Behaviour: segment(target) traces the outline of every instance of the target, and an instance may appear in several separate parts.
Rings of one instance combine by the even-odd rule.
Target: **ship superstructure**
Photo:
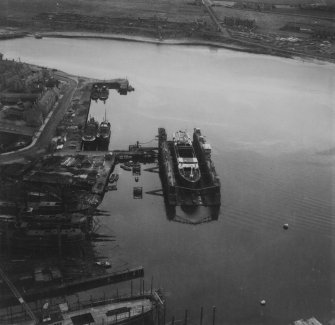
[[[189,184],[196,184],[200,180],[201,176],[198,160],[195,154],[193,147],[192,141],[189,136],[185,131],[178,131],[174,133],[173,138],[175,154],[176,154],[177,166],[179,174],[184,181]]]

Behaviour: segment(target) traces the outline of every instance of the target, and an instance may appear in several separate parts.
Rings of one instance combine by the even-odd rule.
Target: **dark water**
[[[162,198],[144,193],[143,200],[133,200],[133,186],[142,186],[145,192],[161,188],[159,176],[143,171],[138,184],[130,173],[117,168],[120,174],[117,191],[107,193],[100,208],[111,214],[100,218],[101,230],[116,235],[119,255],[130,265],[144,265],[147,284],[153,275],[156,284],[164,288],[167,295],[168,316],[176,315],[176,319],[182,319],[185,308],[189,310],[190,318],[198,323],[201,305],[205,308],[205,319],[210,323],[210,310],[215,304],[217,324],[287,324],[297,319],[314,316],[323,322],[330,320],[334,309],[334,245],[333,241],[334,165],[334,66],[203,48],[163,46],[98,40],[34,39],[20,39],[0,43],[0,51],[7,57],[61,69],[74,74],[102,78],[127,77],[136,90],[127,96],[121,96],[112,91],[105,105],[101,103],[92,107],[92,114],[102,120],[105,109],[112,126],[111,149],[124,149],[138,140],[152,145],[158,127],[165,127],[169,135],[177,129],[187,129],[191,132],[194,127],[200,127],[213,147],[213,158],[222,183],[222,204],[218,221],[195,226],[169,221]],[[205,207],[191,211],[176,210],[178,216],[196,219],[205,216],[209,213]],[[113,246],[104,243],[96,246],[97,250],[111,259],[115,258]],[[284,223],[290,224],[288,231],[281,228]],[[266,299],[266,307],[259,306],[262,299]]]

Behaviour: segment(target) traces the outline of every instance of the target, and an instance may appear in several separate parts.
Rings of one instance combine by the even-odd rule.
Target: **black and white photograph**
[[[335,0],[0,0],[0,325],[335,325]]]

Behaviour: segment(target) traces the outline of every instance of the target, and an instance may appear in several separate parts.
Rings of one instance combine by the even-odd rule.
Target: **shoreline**
[[[295,55],[287,53],[280,53],[282,50],[273,51],[270,53],[264,49],[261,45],[255,44],[253,47],[251,46],[233,44],[229,44],[222,42],[214,41],[210,41],[202,39],[166,39],[160,40],[156,38],[152,37],[138,36],[134,35],[103,33],[81,32],[70,31],[66,32],[42,32],[38,33],[43,37],[56,38],[64,38],[87,39],[96,39],[113,40],[135,42],[162,45],[200,46],[220,48],[247,53],[269,55],[280,57],[295,59]],[[235,40],[226,40],[232,42]]]
[[[106,33],[79,31],[42,31],[23,30],[17,35],[12,35],[9,37],[0,37],[0,41],[3,40],[26,37],[34,37],[34,35],[38,34],[43,37],[54,38],[94,39],[110,40],[134,42],[161,45],[202,46],[207,47],[220,48],[235,51],[254,54],[268,55],[280,58],[286,58],[296,60],[311,61],[311,62],[335,64],[335,60],[311,55],[299,52],[293,52],[289,50],[281,49],[271,48],[264,44],[258,44],[246,43],[240,40],[234,39],[228,39],[225,41],[217,41],[207,40],[199,38],[195,39],[179,39],[175,38],[163,39],[162,40],[152,37],[137,35]]]

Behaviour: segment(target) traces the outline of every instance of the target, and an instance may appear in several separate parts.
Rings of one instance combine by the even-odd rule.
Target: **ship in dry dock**
[[[188,138],[182,139],[181,143],[188,143],[186,147],[189,152],[187,155],[192,157],[192,161],[199,170],[199,174],[192,177],[192,180],[199,178],[195,183],[185,181],[181,174],[181,166],[177,163],[183,161],[179,160],[184,154],[181,149],[176,150],[177,136],[172,141],[168,140],[166,132],[164,128],[159,128],[158,132],[159,148],[159,165],[164,195],[167,203],[169,207],[182,206],[197,206],[201,205],[205,206],[212,207],[215,213],[213,215],[216,219],[218,215],[217,213],[221,203],[220,186],[220,180],[217,174],[210,154],[211,152],[209,144],[205,143],[204,137],[200,138],[201,134],[199,129],[194,129],[193,142]],[[200,140],[204,142],[201,145]],[[181,148],[185,146],[181,145]],[[195,156],[193,157],[193,151]]]
[[[100,150],[108,150],[109,142],[110,142],[111,130],[111,126],[110,122],[107,121],[106,117],[106,113],[105,111],[105,116],[103,121],[100,123],[97,134],[98,148]]]
[[[96,85],[94,85],[92,89],[91,95],[91,99],[95,101],[97,101],[99,98],[100,94],[100,90],[98,86]]]
[[[97,121],[92,117],[88,120],[82,138],[84,148],[87,149],[93,148],[95,146],[97,135],[99,125]]]
[[[201,175],[197,158],[194,151],[192,142],[188,134],[184,131],[177,131],[173,136],[174,147],[176,159],[177,161],[178,171],[184,184],[193,186],[199,182]]]
[[[100,100],[105,101],[107,100],[109,95],[109,91],[106,85],[103,85],[101,89],[100,88],[99,97]]]

